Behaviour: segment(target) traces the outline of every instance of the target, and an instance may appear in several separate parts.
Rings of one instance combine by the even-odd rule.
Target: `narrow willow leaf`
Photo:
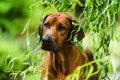
[[[90,65],[89,72],[87,74],[86,80],[90,80],[89,79],[94,69],[93,65]]]
[[[113,67],[111,62],[110,61],[108,68],[109,68],[109,71],[112,75],[113,71]]]
[[[11,59],[9,63],[9,65],[12,63],[17,59],[19,58],[17,57],[15,57]]]

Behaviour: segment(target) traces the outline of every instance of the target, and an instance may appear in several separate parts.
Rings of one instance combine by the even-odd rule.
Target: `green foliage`
[[[10,77],[9,74],[10,73],[13,71],[15,72],[16,71],[20,71],[20,70],[22,71],[26,66],[23,65],[24,59],[23,57],[21,60],[20,56],[21,57],[24,55],[23,52],[25,45],[22,45],[24,42],[17,37],[17,35],[20,35],[22,30],[23,29],[28,17],[29,11],[29,7],[30,1],[23,0],[19,1],[9,0],[1,0],[0,3],[0,57],[1,55],[0,62],[0,80],[5,80]]]
[[[1,28],[0,28],[4,33],[4,30],[14,36],[19,35],[22,30],[26,22],[25,18],[27,18],[29,13],[29,9],[30,1],[28,0],[29,1],[23,0],[19,1],[9,0],[1,0],[0,3],[0,24]]]
[[[113,32],[115,29],[116,28],[115,23],[115,16],[117,15],[118,11],[119,0],[98,0],[100,1],[96,0],[86,0],[84,12],[83,10],[82,18],[84,15],[84,18],[83,19],[79,18],[79,24],[82,25],[82,28],[89,33],[92,37],[93,38],[91,38],[94,44],[93,47],[93,52],[96,54],[94,54],[97,60],[98,59],[99,59],[109,56],[109,51],[108,49],[110,41],[113,39],[113,34],[114,36]],[[105,62],[100,62],[99,64],[101,69],[100,72],[100,79],[105,78],[103,77],[107,77],[108,68],[110,63],[108,58],[108,61],[104,63]],[[84,21],[84,25],[83,23]],[[102,74],[103,73],[105,74]]]
[[[0,57],[1,55],[0,62],[0,73],[1,71],[0,75],[1,73],[0,80],[1,80],[6,77],[7,77],[7,75],[9,72],[9,70],[13,69],[14,71],[18,70],[22,70],[23,69],[22,60],[23,59],[19,59],[17,60],[18,55],[19,56],[20,56],[24,55],[20,53],[22,53],[19,47],[17,46],[20,45],[17,41],[13,41],[15,42],[11,41],[13,40],[7,39],[8,40],[0,38],[0,45],[1,43],[0,50]],[[13,44],[14,42],[14,46]],[[19,67],[16,67],[17,66]],[[5,76],[2,76],[3,75]]]
[[[120,1],[118,0],[85,0],[84,4],[83,1],[81,0],[22,0],[18,1],[10,0],[1,0],[0,3],[0,45],[1,43],[0,50],[0,57],[1,55],[0,62],[0,74],[0,80],[5,79],[9,75],[12,79],[13,80],[19,79],[24,80],[34,80],[32,79],[38,80],[40,76],[41,72],[42,61],[44,57],[44,51],[41,50],[38,42],[39,36],[38,38],[37,32],[38,26],[43,19],[45,15],[54,12],[65,12],[69,14],[75,18],[75,8],[77,3],[80,6],[84,7],[84,9],[77,19],[77,24],[75,25],[79,25],[79,29],[82,28],[86,34],[87,34],[88,38],[87,42],[90,46],[96,60],[81,66],[76,69],[73,74],[69,75],[66,79],[67,80],[72,80],[77,79],[80,74],[81,69],[87,66],[90,66],[90,69],[85,73],[86,79],[89,79],[89,77],[98,73],[100,77],[99,80],[104,79],[110,79],[107,75],[108,71],[112,73],[112,66],[110,60],[110,54],[108,49],[111,39],[120,40],[120,35],[118,34],[119,30],[116,33],[116,26],[115,22],[116,20],[116,16],[120,17]],[[97,63],[98,69],[99,70],[93,73],[93,67],[89,65],[93,64],[91,63]],[[81,48],[81,43],[83,42],[76,42],[76,45]]]

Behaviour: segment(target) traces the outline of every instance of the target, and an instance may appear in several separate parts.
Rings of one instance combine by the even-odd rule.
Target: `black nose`
[[[42,41],[43,42],[51,42],[52,41],[52,37],[51,39],[50,35],[45,35],[47,36],[43,36]]]

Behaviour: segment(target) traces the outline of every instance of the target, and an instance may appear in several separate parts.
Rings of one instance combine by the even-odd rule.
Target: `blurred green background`
[[[0,62],[0,80],[14,80],[12,79],[18,80],[22,80],[21,76],[26,76],[26,74],[30,71],[34,70],[33,65],[36,65],[36,60],[31,61],[31,59],[35,58],[35,60],[38,55],[36,54],[39,53],[39,51],[33,52],[31,54],[32,49],[38,45],[37,42],[37,30],[40,20],[41,15],[38,7],[36,6],[35,5],[33,10],[32,4],[37,1],[33,0],[35,1],[29,0],[0,0],[0,57],[1,55]],[[31,79],[27,79],[25,80],[29,80]],[[35,80],[37,80],[40,78],[38,77],[39,78]],[[29,69],[28,70],[28,71],[25,70]],[[24,77],[23,77],[24,79],[26,78]],[[27,29],[30,28],[29,30]],[[32,63],[34,62],[35,64]],[[31,57],[33,58],[30,58]]]
[[[78,24],[82,27],[84,31],[87,35],[88,37],[87,42],[83,42],[84,47],[85,46],[90,46],[96,60],[95,62],[98,64],[100,79],[98,80],[108,80],[109,78],[107,75],[108,71],[109,72],[113,73],[110,58],[111,53],[113,54],[117,52],[114,52],[115,48],[111,47],[113,43],[111,44],[110,45],[111,41],[115,42],[114,41],[119,43],[120,39],[120,32],[119,34],[120,28],[120,24],[119,20],[120,14],[120,1],[118,0],[67,0],[16,0],[0,0],[0,80],[39,80],[42,68],[42,59],[43,61],[45,51],[41,50],[40,48],[38,32],[38,28],[40,23],[46,14],[48,14],[54,12],[65,12],[72,16],[73,18],[77,19]],[[82,42],[77,42],[76,45],[81,48]],[[110,50],[109,52],[109,48],[110,46]]]

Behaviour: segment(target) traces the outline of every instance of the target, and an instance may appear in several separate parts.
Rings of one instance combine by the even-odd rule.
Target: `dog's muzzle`
[[[42,44],[41,48],[48,51],[57,51],[61,49],[59,48],[58,48],[56,44],[52,39],[50,36],[51,35],[47,35],[43,36],[42,40]]]

